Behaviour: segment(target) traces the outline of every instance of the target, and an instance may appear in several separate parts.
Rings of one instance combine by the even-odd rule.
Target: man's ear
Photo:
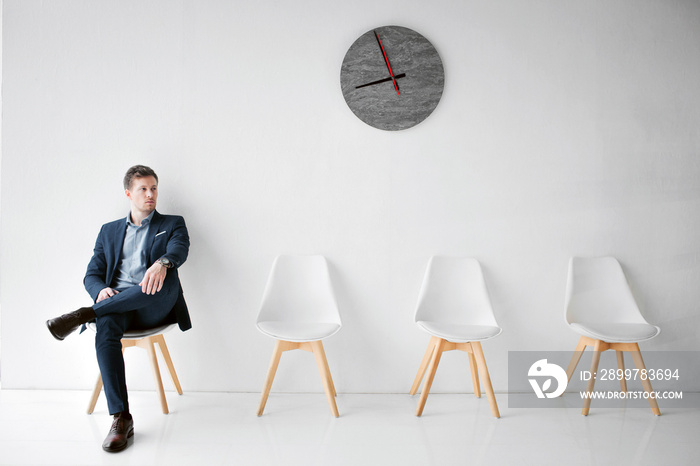
[[[125,189],[125,194],[127,198],[131,199],[131,194],[129,190],[127,189]]]

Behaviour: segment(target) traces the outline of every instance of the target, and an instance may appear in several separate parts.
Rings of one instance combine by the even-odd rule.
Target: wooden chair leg
[[[412,386],[409,392],[411,396],[415,395],[418,389],[427,369],[429,363],[434,350],[437,343],[438,337],[432,336],[420,365]]]
[[[87,413],[92,414],[96,405],[96,403],[102,390],[103,384],[101,374],[99,374],[93,392],[88,408]]]
[[[594,347],[594,351],[591,364],[590,372],[591,376],[588,382],[586,390],[588,394],[584,401],[582,411],[582,415],[587,416],[590,408],[591,400],[593,394],[597,370],[602,350],[602,340],[596,340]]]
[[[481,398],[481,393],[479,379],[477,364],[474,355],[472,351],[468,353],[469,358],[469,362],[472,380],[473,385],[474,393],[477,398]]]
[[[154,337],[155,341],[158,345],[160,349],[169,372],[170,376],[177,391],[180,396],[183,392],[178,378],[168,349],[167,345],[162,334],[155,336]]]
[[[326,394],[331,411],[335,417],[339,417],[338,409],[335,400],[334,388],[325,353],[321,340],[319,340],[311,342],[311,345],[316,362],[319,370]]]
[[[283,351],[284,343],[282,340],[276,340],[276,342],[272,357],[264,385],[257,415],[262,416],[270,391],[280,360]]]
[[[621,392],[627,392],[626,380],[624,375],[625,371],[624,358],[624,352],[620,350],[616,350],[616,352],[618,367],[622,374],[620,380]]]
[[[481,347],[480,342],[471,342],[471,343],[479,369],[489,403],[491,411],[494,417],[500,418],[500,415],[491,383],[489,374],[482,348]]]
[[[579,362],[582,355],[585,350],[586,346],[584,337],[581,337],[578,342],[569,365],[567,369],[567,382],[570,382],[577,365]]]
[[[635,343],[636,351],[630,351],[631,354],[636,367],[641,372],[646,371],[642,356],[639,350],[638,344]],[[648,400],[653,414],[659,416],[661,413],[656,399],[650,396],[649,396]],[[646,393],[651,394],[653,391],[651,384],[648,378],[642,378],[642,384]]]
[[[434,348],[428,369],[428,373],[421,394],[416,412],[416,416],[421,416],[438,366],[446,341],[446,340],[439,338]]]
[[[161,377],[155,350],[155,344],[154,346],[155,338],[153,337],[147,337],[139,341],[138,345],[144,347],[147,351],[151,364],[153,374],[163,413],[168,414],[169,412]]]
[[[320,346],[321,350],[323,353],[323,359],[325,367],[325,370],[328,376],[328,379],[331,391],[334,397],[337,397],[337,393],[334,384],[331,374],[329,365],[326,357],[324,347],[323,349],[322,343]],[[318,342],[321,343],[320,341]]]

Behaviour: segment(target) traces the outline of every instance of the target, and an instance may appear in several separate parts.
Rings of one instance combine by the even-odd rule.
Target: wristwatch
[[[159,263],[166,268],[170,269],[173,265],[172,262],[168,259],[164,257],[162,257],[155,262]]]

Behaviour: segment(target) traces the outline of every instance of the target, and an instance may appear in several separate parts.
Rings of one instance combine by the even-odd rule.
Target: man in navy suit
[[[133,420],[129,410],[121,339],[126,329],[143,329],[177,322],[182,332],[192,327],[176,269],[186,261],[189,248],[189,238],[184,219],[180,216],[162,215],[155,210],[158,193],[158,177],[150,167],[138,165],[129,169],[124,178],[125,194],[130,201],[131,209],[127,217],[103,225],[96,242],[93,256],[87,268],[84,284],[95,304],[47,321],[47,325],[54,338],[61,340],[89,321],[96,320],[97,331],[95,341],[96,352],[110,414],[115,415],[112,426],[102,448],[111,452],[121,451],[128,446],[128,441],[133,435]]]

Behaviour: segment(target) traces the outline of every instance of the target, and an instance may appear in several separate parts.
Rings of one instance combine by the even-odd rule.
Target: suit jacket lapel
[[[119,264],[125,236],[127,225],[127,220],[125,217],[123,221],[118,224],[117,228],[115,228],[114,235],[112,239],[113,249],[113,256],[114,260],[112,266],[111,271],[109,271],[108,284],[110,283]]]
[[[156,210],[150,224],[149,228],[147,241],[146,245],[147,257],[147,267],[150,267],[156,258],[155,259],[151,257],[151,251],[154,241],[156,235],[159,231],[160,225],[162,222],[163,218]]]

